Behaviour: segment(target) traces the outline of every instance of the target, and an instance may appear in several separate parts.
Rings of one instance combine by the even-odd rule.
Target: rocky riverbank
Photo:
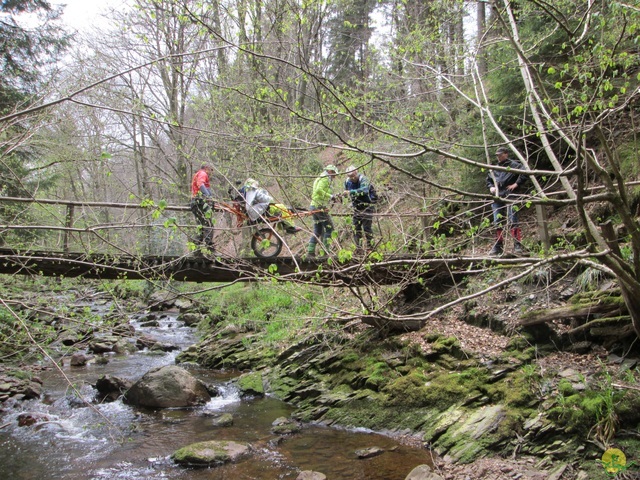
[[[278,349],[261,341],[261,335],[249,324],[233,327],[227,322],[212,319],[210,332],[204,341],[182,353],[176,361],[195,362],[213,369],[233,368],[246,371],[237,383],[251,394],[271,394],[296,406],[295,417],[301,421],[348,427],[367,428],[421,443],[437,454],[443,478],[495,479],[504,478],[542,479],[607,478],[599,459],[612,444],[629,453],[640,451],[638,436],[640,409],[637,360],[619,357],[594,344],[586,354],[559,351],[553,343],[544,341],[524,331],[505,334],[507,319],[492,322],[500,333],[469,323],[477,323],[477,311],[466,308],[440,320],[418,332],[389,335],[364,326],[357,321],[324,331],[304,330],[294,344]],[[511,312],[518,307],[512,305],[503,312]],[[468,468],[468,464],[485,467]]]
[[[244,395],[273,395],[297,407],[294,420],[344,427],[368,428],[432,450],[436,458],[436,474],[445,479],[590,479],[607,478],[600,461],[606,449],[613,446],[627,453],[631,461],[640,448],[640,373],[631,347],[623,357],[592,340],[584,352],[559,348],[564,322],[525,329],[513,325],[523,307],[535,306],[536,296],[517,285],[496,294],[494,304],[464,304],[413,333],[391,333],[372,328],[357,319],[348,322],[327,318],[320,322],[298,319],[285,341],[275,341],[265,334],[264,326],[281,320],[273,311],[295,308],[280,298],[276,306],[269,291],[261,301],[241,297],[262,291],[253,288],[230,300],[223,309],[218,295],[186,301],[184,296],[164,292],[153,295],[143,303],[123,289],[116,298],[141,312],[136,318],[142,324],[154,323],[163,310],[172,310],[184,321],[201,329],[203,341],[184,350],[175,362],[185,365],[196,363],[211,369],[232,369],[244,372],[236,381]],[[33,307],[27,310],[56,334],[47,343],[59,362],[108,361],[105,355],[143,348],[167,351],[175,347],[151,338],[134,337],[126,316],[111,311],[98,329],[87,308],[78,305],[61,316],[59,310]],[[0,380],[0,393],[7,402],[40,395],[37,371],[32,368],[4,373]],[[238,321],[239,304],[263,308],[266,321]]]

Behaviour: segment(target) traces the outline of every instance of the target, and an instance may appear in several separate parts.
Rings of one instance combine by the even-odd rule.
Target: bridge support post
[[[65,227],[69,230],[65,230],[64,234],[63,245],[63,251],[67,253],[69,250],[69,238],[71,234],[70,230],[73,224],[74,210],[74,205],[69,204],[71,205],[67,205],[67,209],[65,223]]]
[[[550,250],[551,246],[550,238],[548,228],[547,208],[544,205],[536,204],[536,213],[538,234],[540,241],[541,241],[545,251]]]

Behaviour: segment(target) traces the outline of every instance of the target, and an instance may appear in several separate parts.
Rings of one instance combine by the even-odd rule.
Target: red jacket
[[[209,191],[210,188],[209,177],[207,173],[203,168],[197,171],[192,180],[191,187],[192,197],[196,197],[200,192],[200,188],[203,184]]]

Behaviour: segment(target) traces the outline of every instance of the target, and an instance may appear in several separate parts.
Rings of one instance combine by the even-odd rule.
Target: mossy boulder
[[[294,420],[283,417],[279,417],[272,423],[271,432],[277,435],[288,435],[300,432],[303,426],[298,422]]]
[[[484,452],[486,448],[504,439],[497,433],[503,431],[499,428],[507,416],[507,412],[503,405],[494,405],[472,411],[463,416],[444,433],[435,443],[436,452],[445,456],[445,460],[463,463],[467,463],[472,461]]]
[[[250,453],[250,447],[249,445],[231,441],[222,441],[212,440],[191,444],[179,449],[171,455],[172,460],[176,463],[183,466],[198,467],[213,467],[221,465],[225,463],[233,463],[238,461],[246,456]]]
[[[263,382],[262,374],[259,372],[252,372],[250,373],[244,374],[237,379],[237,385],[243,395],[262,396],[265,394],[265,390]]]
[[[234,419],[232,414],[228,413],[224,413],[212,419],[212,426],[217,427],[227,427],[233,425]]]

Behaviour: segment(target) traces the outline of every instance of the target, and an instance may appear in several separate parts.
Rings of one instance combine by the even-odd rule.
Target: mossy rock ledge
[[[193,467],[201,467],[205,468],[218,466],[227,463],[234,463],[244,458],[249,454],[251,449],[249,445],[232,441],[212,440],[191,444],[181,448],[171,455],[172,460],[179,465]]]
[[[505,455],[517,450],[521,454],[566,461],[583,460],[599,453],[584,440],[586,432],[570,429],[553,415],[558,407],[560,372],[548,371],[545,378],[539,377],[533,363],[535,351],[527,341],[511,341],[502,354],[488,362],[463,351],[456,339],[438,335],[423,335],[426,347],[418,350],[398,336],[372,342],[365,336],[347,343],[331,336],[307,336],[283,350],[265,356],[265,344],[246,341],[235,331],[227,335],[215,331],[192,351],[190,358],[207,368],[239,368],[251,370],[238,378],[238,384],[253,385],[297,408],[290,418],[297,421],[367,429],[416,438],[439,455],[457,463],[469,463],[480,457],[496,454]],[[617,410],[626,423],[637,424],[638,396],[627,391],[629,406]],[[589,379],[589,388],[596,389],[597,379]]]

